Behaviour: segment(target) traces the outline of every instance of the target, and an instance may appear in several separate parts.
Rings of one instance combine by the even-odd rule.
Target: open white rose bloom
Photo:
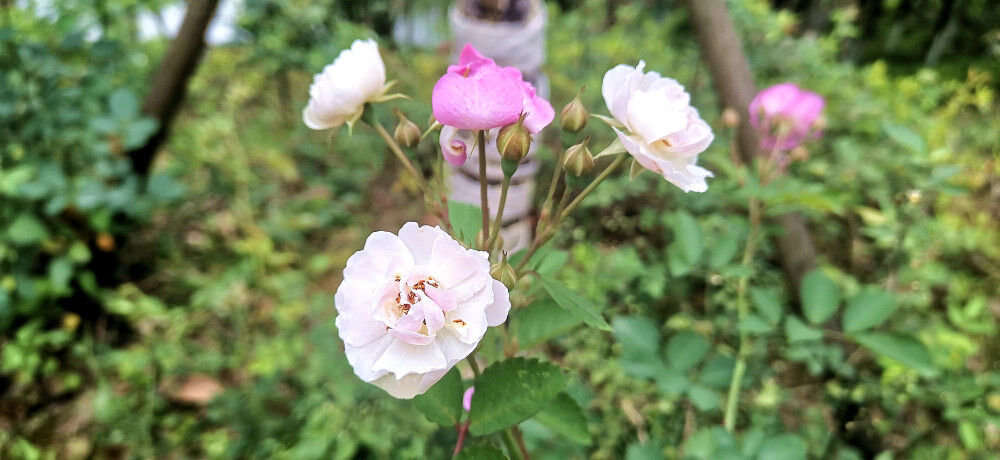
[[[487,253],[465,248],[438,227],[420,226],[412,222],[403,225],[398,235],[378,231],[369,236],[364,248],[349,259],[344,272],[344,279],[334,298],[339,315],[335,321],[349,361],[358,377],[381,387],[396,398],[411,398],[424,392],[446,374],[448,370],[474,350],[490,326],[498,326],[506,320],[511,305],[507,288],[491,277]]]
[[[386,70],[376,42],[372,40],[355,40],[350,49],[343,50],[332,64],[326,66],[321,73],[315,75],[310,90],[310,100],[303,112],[303,121],[310,129],[319,130],[333,128],[355,121],[362,115],[365,103],[374,101],[386,91]]]
[[[614,129],[625,148],[643,167],[659,174],[686,192],[703,192],[707,190],[706,177],[714,177],[711,172],[696,165],[698,155],[707,149],[714,137],[708,124],[701,119],[696,109],[690,105],[690,96],[676,80],[662,77],[656,72],[643,73],[645,63],[641,60],[637,67],[619,65],[606,72],[602,85],[602,94],[613,117],[627,129],[628,133]]]

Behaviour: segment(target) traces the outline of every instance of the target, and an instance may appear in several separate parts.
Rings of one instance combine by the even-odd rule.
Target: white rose
[[[370,39],[365,41],[355,40],[350,49],[343,50],[332,64],[326,66],[321,73],[315,75],[310,90],[310,100],[303,112],[303,121],[310,128],[316,130],[335,128],[347,122],[353,122],[361,116],[365,103],[373,101],[386,91],[386,76],[385,67],[376,43]]]
[[[637,67],[619,65],[606,72],[602,85],[602,94],[613,117],[627,129],[628,133],[615,129],[624,147],[642,166],[659,174],[686,192],[703,192],[707,190],[706,177],[714,177],[711,172],[696,165],[697,155],[705,150],[714,138],[710,127],[700,117],[697,111],[690,104],[690,96],[676,80],[662,77],[656,72],[643,73],[645,62],[641,61]]]
[[[505,322],[510,308],[509,293],[505,286],[491,277],[487,253],[465,248],[438,227],[420,226],[412,222],[403,225],[398,235],[386,232],[376,232],[369,236],[364,248],[350,258],[344,271],[344,279],[335,296],[337,314],[336,323],[349,362],[362,380],[373,383],[398,398],[411,398],[424,392],[476,348],[489,326],[497,326]]]

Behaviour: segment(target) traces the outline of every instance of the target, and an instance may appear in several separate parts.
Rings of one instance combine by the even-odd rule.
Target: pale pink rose
[[[472,397],[475,391],[475,386],[468,388],[465,392],[463,396],[463,409],[467,412],[471,410]]]
[[[386,232],[376,232],[369,236],[364,248],[348,260],[343,280],[335,296],[337,315],[336,323],[349,362],[359,377],[380,387],[396,398],[411,398],[424,392],[446,374],[448,370],[471,353],[485,334],[488,326],[497,326],[505,322],[510,308],[509,293],[504,285],[489,275],[490,266],[487,253],[465,248],[438,227],[420,226],[411,222],[404,225],[397,235]]]
[[[451,164],[455,166],[460,166],[466,161],[477,148],[477,132],[465,129],[460,129],[446,125],[442,127],[439,138],[439,142],[444,158]]]
[[[792,83],[781,83],[762,90],[754,98],[749,105],[750,123],[761,135],[761,148],[768,150],[777,148],[786,151],[794,149],[810,138],[817,138],[821,133],[817,125],[825,105],[825,99],[817,94],[800,88]]]
[[[316,130],[334,128],[356,120],[361,116],[365,104],[374,100],[386,91],[386,75],[385,68],[376,43],[372,40],[355,40],[350,49],[343,50],[332,64],[326,66],[321,73],[315,75],[310,90],[310,99],[307,106],[303,111],[303,121],[310,128]]]
[[[467,44],[460,55],[458,64],[449,66],[447,73],[438,80],[432,92],[432,108],[435,119],[444,126],[454,128],[450,131],[442,130],[440,143],[446,159],[457,166],[462,164],[471,152],[475,138],[474,131],[495,129],[516,122],[522,112],[526,114],[525,127],[532,133],[538,133],[554,119],[555,113],[550,103],[537,95],[533,86],[524,79],[520,71],[512,67],[500,67],[492,60],[481,55],[471,44]],[[472,131],[472,142],[464,141],[464,131]],[[453,136],[459,132],[458,140]],[[463,151],[465,156],[456,152]]]
[[[703,192],[707,190],[706,178],[714,176],[711,172],[696,165],[698,155],[707,149],[714,138],[711,129],[690,104],[690,96],[676,80],[662,77],[656,72],[643,73],[645,63],[641,60],[637,67],[619,65],[606,72],[602,85],[602,93],[610,113],[627,131],[614,129],[625,149],[644,167],[659,174],[686,192]]]

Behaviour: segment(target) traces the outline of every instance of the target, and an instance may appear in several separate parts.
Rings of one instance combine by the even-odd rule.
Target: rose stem
[[[506,428],[503,432],[502,438],[512,458],[523,460],[529,460],[524,454],[518,447],[514,438],[511,428]]]
[[[736,414],[740,393],[741,381],[746,369],[746,363],[749,352],[748,337],[746,330],[741,328],[739,335],[739,346],[737,358],[729,390],[724,418],[724,426],[727,431],[733,432],[735,428]],[[755,251],[761,223],[761,211],[759,201],[755,198],[750,198],[748,202],[750,228],[746,245],[743,254],[742,265],[750,270]],[[737,294],[738,325],[742,323],[749,314],[749,308],[746,296],[749,280],[749,275],[744,275],[739,278]]]
[[[438,196],[431,192],[427,183],[424,177],[415,167],[399,146],[377,118],[373,116],[371,124],[390,149],[400,161],[408,172],[413,175],[419,187],[426,197],[433,198]],[[435,213],[442,218],[445,214],[441,205],[435,198],[434,201]]]
[[[505,173],[502,184],[500,199],[496,215],[486,249],[488,251],[492,251],[494,245],[497,239],[501,227],[503,214],[511,180],[510,176]]]
[[[484,130],[479,130],[478,135],[479,159],[479,176],[481,201],[482,227],[482,234],[485,236],[489,235],[490,230],[488,197],[487,190],[486,159],[485,147],[486,143]],[[482,249],[489,250],[488,246]],[[484,239],[484,245],[487,243]]]
[[[606,168],[602,171],[600,175],[591,182],[566,208],[562,213],[560,213],[555,222],[558,223],[565,219],[582,201],[594,189],[610,175],[620,164],[624,162],[628,155],[622,153]]]

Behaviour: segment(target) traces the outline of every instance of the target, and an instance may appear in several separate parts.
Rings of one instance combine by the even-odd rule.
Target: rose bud
[[[501,261],[492,265],[490,273],[493,278],[500,281],[505,286],[509,289],[512,289],[517,280],[517,275],[513,267],[508,263],[506,253],[504,253]]]
[[[590,138],[589,136],[582,142],[572,146],[566,150],[566,156],[563,164],[566,171],[574,176],[579,177],[589,172],[594,166],[594,158],[588,146]]]
[[[589,114],[580,98],[585,89],[584,85],[574,98],[562,110],[560,117],[561,126],[565,130],[571,132],[578,132],[586,126],[589,116]]]
[[[411,147],[419,143],[421,136],[420,128],[414,123],[406,118],[400,110],[396,108],[395,112],[399,120],[394,133],[394,138],[397,143],[406,147]]]
[[[506,161],[518,163],[527,155],[532,140],[530,132],[524,127],[524,122],[527,114],[522,113],[517,122],[506,126],[501,129],[497,135],[497,147],[502,159]]]

